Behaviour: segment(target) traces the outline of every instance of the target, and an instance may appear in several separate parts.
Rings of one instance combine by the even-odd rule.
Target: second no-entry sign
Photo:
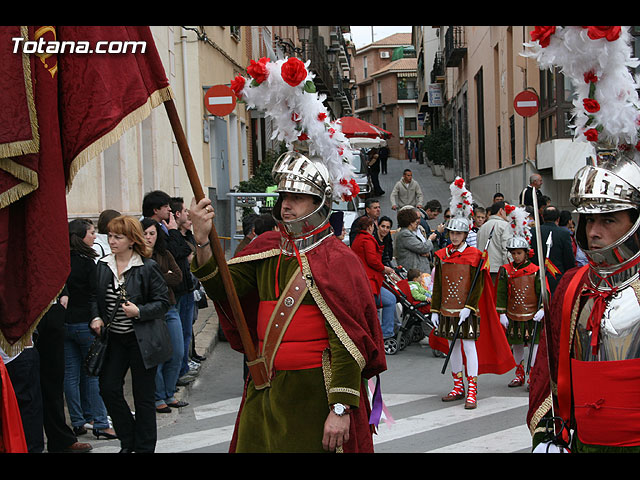
[[[204,97],[205,107],[211,114],[218,116],[224,116],[229,114],[234,110],[236,103],[236,97],[232,89],[225,85],[214,85],[206,92]]]
[[[529,117],[534,115],[538,113],[539,105],[539,101],[538,97],[535,93],[531,91],[526,90],[521,92],[515,97],[514,102],[514,107],[516,112],[520,115],[524,117]]]

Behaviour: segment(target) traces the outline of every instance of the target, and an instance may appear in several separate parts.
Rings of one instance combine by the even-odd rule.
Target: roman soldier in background
[[[541,306],[540,297],[540,282],[539,267],[530,261],[531,237],[527,220],[528,212],[522,207],[515,207],[509,205],[507,209],[507,218],[511,226],[514,236],[507,240],[506,247],[514,261],[501,266],[498,275],[496,289],[496,304],[502,326],[506,328],[508,340],[511,346],[516,366],[516,376],[507,386],[512,387],[518,387],[524,385],[525,378],[524,353],[525,344],[529,346],[532,365],[534,363],[539,339],[539,329],[535,326],[544,316],[544,310]]]

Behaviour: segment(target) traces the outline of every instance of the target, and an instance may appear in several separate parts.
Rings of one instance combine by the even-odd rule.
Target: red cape
[[[550,396],[551,398],[550,378],[556,384],[559,394],[562,399],[560,411],[558,411],[558,399],[554,394],[552,398],[555,415],[568,415],[568,405],[571,400],[565,401],[566,393],[566,383],[558,378],[559,356],[563,323],[570,324],[570,309],[563,314],[563,309],[572,307],[582,285],[587,281],[588,267],[576,267],[565,272],[555,290],[548,312],[545,312],[544,326],[541,332],[538,350],[536,356],[536,360],[531,370],[530,377],[529,408],[527,416],[527,424],[533,433],[539,419],[551,409]],[[547,337],[549,337],[549,347]]]
[[[304,254],[308,260],[315,284],[326,303],[362,356],[365,363],[362,374],[365,379],[371,378],[386,370],[386,361],[382,333],[373,296],[361,294],[370,291],[369,283],[361,261],[349,248],[336,237],[332,236],[313,249]],[[360,393],[360,407],[352,412],[350,439],[343,447],[345,452],[373,451],[369,421],[370,407],[364,381],[363,389]],[[262,233],[238,254],[237,259],[274,250],[273,255],[277,255],[280,249],[281,234],[277,231]],[[239,334],[235,328],[231,310],[226,302],[215,303],[223,331],[232,348],[242,353],[243,349]],[[258,300],[257,293],[249,298],[240,298],[246,322],[252,337],[257,345],[257,334],[256,329]],[[231,446],[231,452],[235,447],[235,433]],[[351,292],[346,302],[345,292]]]
[[[11,381],[2,358],[0,358],[0,425],[2,429],[0,433],[0,453],[27,453],[26,441],[21,420],[21,416]]]
[[[504,374],[516,366],[504,329],[500,323],[496,307],[495,293],[489,272],[486,268],[481,268],[484,281],[484,288],[479,300],[478,307],[481,323],[481,332],[476,343],[478,355],[478,374],[492,373],[497,374]],[[467,247],[461,255],[447,256],[446,248],[435,252],[442,261],[471,265],[475,267],[479,265],[483,257],[482,252],[474,247]],[[448,340],[435,336],[432,330],[429,339],[430,347],[448,354],[449,348]]]

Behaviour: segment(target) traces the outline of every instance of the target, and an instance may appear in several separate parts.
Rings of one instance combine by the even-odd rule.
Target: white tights
[[[512,346],[512,350],[515,362],[518,365],[524,362],[524,344],[518,344]],[[531,363],[533,365],[535,362],[536,356],[537,354],[538,344],[533,344],[533,351]]]
[[[466,359],[466,366],[467,376],[474,377],[478,375],[478,359],[475,340],[462,340],[456,342],[450,356],[451,368],[453,373],[461,372],[463,368],[462,346],[463,347]],[[449,346],[451,346],[452,341],[449,341]]]

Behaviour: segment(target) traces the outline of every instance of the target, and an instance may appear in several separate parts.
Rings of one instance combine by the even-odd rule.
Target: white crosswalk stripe
[[[374,445],[381,445],[415,435],[423,434],[432,430],[453,426],[461,422],[477,419],[527,405],[528,399],[524,397],[498,397],[483,398],[480,406],[474,410],[465,410],[460,402],[452,406],[402,418],[383,419],[374,438]],[[158,439],[156,453],[179,453],[199,450],[218,445],[230,443],[233,432],[235,417],[240,401],[239,397],[193,408],[194,418],[204,424],[208,420],[230,413],[228,425]],[[497,452],[502,453],[520,451],[530,446],[530,437],[523,418],[523,424],[461,442],[432,449],[427,449],[424,453]],[[388,408],[402,406],[414,401],[414,407],[418,402],[429,399],[434,395],[404,394],[384,394],[384,402]],[[119,451],[120,447],[117,441],[112,441],[110,445],[94,448],[94,453],[110,453]]]
[[[498,413],[508,409],[521,407],[528,404],[528,397],[491,397],[482,401],[482,406],[472,410],[465,410],[459,402],[454,406],[400,419],[396,419],[394,424],[381,425],[378,434],[374,438],[374,444],[380,444],[408,436],[426,432],[433,429],[445,427],[456,423]]]

